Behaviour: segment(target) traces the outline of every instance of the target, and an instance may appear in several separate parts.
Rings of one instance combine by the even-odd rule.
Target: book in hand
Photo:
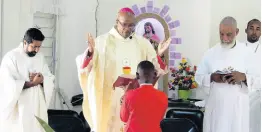
[[[219,74],[226,75],[231,73],[231,71],[216,71],[215,73]]]
[[[116,87],[123,88],[124,88],[131,82],[135,83],[136,84],[134,85],[139,87],[138,81],[136,80],[135,76],[131,75],[124,74],[119,76],[118,76],[117,80],[114,82],[113,86],[114,90]]]
[[[226,68],[225,67],[222,71],[218,70],[214,73],[225,75],[233,73],[231,72],[234,71],[234,68],[230,66],[230,67]]]
[[[124,88],[131,82],[132,82],[135,88],[141,87],[140,86],[137,79],[136,80],[135,76],[129,75],[123,74],[125,75],[118,76],[117,80],[114,82],[113,86],[114,90],[116,87],[120,88]],[[154,79],[153,85],[153,87],[156,83],[158,79],[158,76],[155,81]]]

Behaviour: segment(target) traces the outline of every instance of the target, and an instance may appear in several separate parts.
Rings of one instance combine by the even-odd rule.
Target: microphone
[[[135,32],[133,31],[129,37],[129,39],[132,39]]]

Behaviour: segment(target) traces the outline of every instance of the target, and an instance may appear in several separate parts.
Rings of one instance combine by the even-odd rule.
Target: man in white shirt
[[[256,78],[248,74],[249,66],[247,65],[248,61],[248,56],[252,51],[248,52],[246,46],[242,43],[238,42],[236,39],[239,29],[237,28],[237,24],[236,20],[232,17],[225,17],[221,22],[219,26],[220,38],[221,42],[210,49],[206,52],[202,60],[197,69],[195,78],[198,84],[210,88],[209,96],[206,100],[204,121],[203,130],[205,132],[249,132],[249,91],[251,91],[252,86]],[[217,71],[231,71],[224,74],[220,72],[219,74]]]
[[[250,123],[249,121],[250,127],[250,132],[260,132],[261,130],[261,85],[260,81],[261,83],[261,71],[261,48],[259,40],[261,35],[261,23],[260,21],[256,19],[253,19],[248,22],[247,27],[245,31],[247,35],[247,40],[246,45],[253,53],[250,58],[252,61],[252,63],[248,64],[251,66],[249,72],[250,73],[256,76],[257,76],[257,78],[253,85],[253,89],[249,94],[249,98],[250,106],[249,104],[250,109],[249,114],[250,112]]]
[[[31,28],[26,31],[23,40],[18,47],[8,52],[3,58],[0,68],[0,86],[1,90],[0,95],[0,132],[43,132],[44,130],[37,120],[35,116],[36,116],[47,122],[48,120],[47,110],[51,101],[52,96],[54,88],[54,77],[50,72],[44,56],[40,51],[43,42],[45,38],[41,31],[35,28]]]

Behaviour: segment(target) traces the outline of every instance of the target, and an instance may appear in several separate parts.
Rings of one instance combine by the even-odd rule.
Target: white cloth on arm
[[[251,63],[247,65],[249,65],[249,69],[248,73],[255,77],[253,82],[251,81],[247,82],[249,83],[253,83],[251,86],[249,95],[250,111],[249,110],[250,115],[250,119],[249,123],[250,127],[250,132],[260,132],[261,130],[261,48],[260,44],[259,44],[257,49],[255,53],[250,57]],[[251,47],[251,50],[254,51],[254,47],[255,46]],[[249,46],[248,48],[250,48]]]
[[[85,89],[88,91],[87,94],[87,97],[91,107],[90,107],[92,115],[91,113],[91,115],[92,121],[89,120],[88,122],[92,130],[92,131],[96,131],[97,129],[97,116],[96,103],[95,88],[93,87],[92,87]],[[89,70],[88,69],[88,67],[92,67],[93,64],[91,59],[90,63],[87,66],[87,68],[82,68],[82,63],[83,65],[84,60],[86,57],[88,50],[87,48],[83,54],[79,55],[76,58],[76,62],[77,68],[79,75],[78,73],[78,78],[82,78],[80,76],[80,74],[86,72],[87,75],[89,73],[85,71]],[[83,97],[86,98],[86,96]],[[92,124],[92,125],[90,124],[91,122]],[[84,92],[86,91],[82,91]],[[86,93],[83,93],[85,94],[86,94]],[[84,100],[86,100],[85,98]],[[93,125],[93,129],[92,127]],[[80,82],[80,79],[79,80]]]
[[[217,45],[206,52],[201,62],[198,67],[196,74],[196,80],[198,84],[209,88],[209,95],[206,101],[205,110],[204,124],[203,126],[204,132],[249,132],[248,120],[249,122],[249,94],[254,78],[254,76],[247,74],[248,68],[246,63],[248,62],[249,56],[251,52],[247,50],[246,46],[242,43],[237,42],[236,46],[232,49],[228,49],[222,48],[220,44]],[[247,76],[247,81],[250,81],[250,85],[246,86],[245,84],[237,85],[232,85],[225,83],[216,83],[210,81],[210,74],[219,70],[223,71],[221,70],[231,67],[235,70],[246,74]]]
[[[46,63],[45,62],[44,57],[41,53],[37,53],[35,57],[28,57],[23,50],[22,44],[19,47],[7,53],[4,57],[1,64],[0,71],[0,85],[1,89],[0,98],[0,131],[17,132],[39,132],[44,131],[38,122],[35,117],[36,116],[48,122],[47,109],[50,103],[54,87],[54,76],[50,72]],[[36,72],[40,72],[44,77],[43,87],[39,85],[32,88],[22,89],[26,81],[29,81],[29,70],[30,68],[35,69]],[[29,68],[28,63],[32,63],[34,65]]]

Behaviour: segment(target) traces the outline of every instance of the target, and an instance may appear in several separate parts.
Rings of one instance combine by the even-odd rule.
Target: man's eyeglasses
[[[118,20],[116,21],[124,28],[130,28],[132,29],[137,25],[133,24],[129,24],[123,23]]]

